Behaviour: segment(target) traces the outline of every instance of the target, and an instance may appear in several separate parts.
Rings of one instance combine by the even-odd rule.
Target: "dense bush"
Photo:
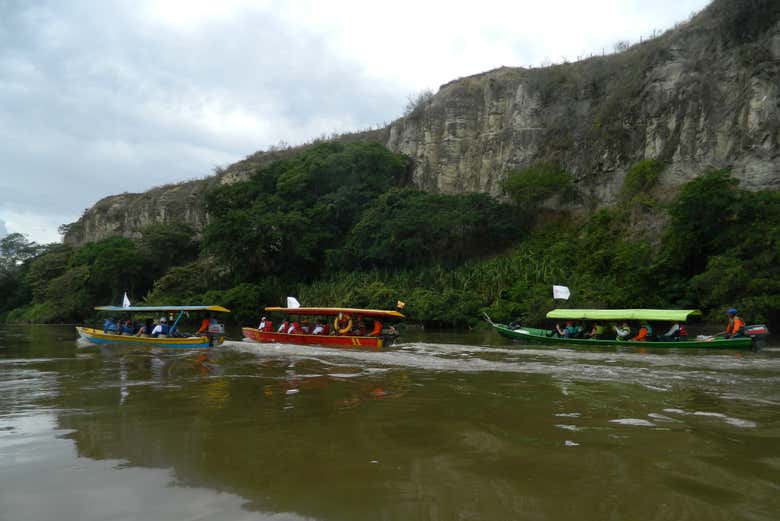
[[[503,190],[518,206],[532,210],[538,206],[545,200],[555,195],[559,195],[565,199],[571,198],[573,193],[573,180],[572,176],[557,166],[550,164],[538,164],[523,170],[511,172],[504,181]]]
[[[207,196],[207,207],[213,219],[205,231],[205,248],[231,267],[236,282],[272,275],[297,277],[310,280],[318,275],[324,264],[326,250],[338,248],[361,214],[380,195],[403,180],[406,169],[406,159],[375,143],[325,143],[313,147],[293,158],[277,162],[256,172],[248,181],[216,189]]]
[[[485,194],[451,195],[431,194],[412,189],[401,189],[388,192],[369,208],[348,235],[343,249],[331,253],[328,265],[334,269],[346,269],[383,267],[396,268],[436,264],[453,265],[500,250],[517,240],[527,228],[514,209],[496,202]]]

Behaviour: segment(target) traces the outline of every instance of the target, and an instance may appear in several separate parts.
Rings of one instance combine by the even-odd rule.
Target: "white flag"
[[[299,302],[296,298],[287,296],[287,308],[297,308],[301,307]]]
[[[553,299],[559,299],[568,300],[570,296],[570,292],[569,288],[565,286],[553,285]]]
[[[131,307],[131,303],[128,297],[126,292],[125,291],[123,298],[122,308],[127,308]]]

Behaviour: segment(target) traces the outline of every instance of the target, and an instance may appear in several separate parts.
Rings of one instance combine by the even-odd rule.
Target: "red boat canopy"
[[[352,316],[383,317],[406,318],[403,314],[397,311],[352,308],[310,307],[289,308],[279,307],[266,307],[265,310],[269,312],[278,312],[293,315],[337,315],[340,313],[348,314]]]

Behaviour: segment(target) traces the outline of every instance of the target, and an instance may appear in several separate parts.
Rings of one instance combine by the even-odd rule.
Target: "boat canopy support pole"
[[[184,310],[180,310],[178,315],[176,319],[170,329],[171,333],[175,331],[178,324],[181,319],[185,313],[185,311]]]

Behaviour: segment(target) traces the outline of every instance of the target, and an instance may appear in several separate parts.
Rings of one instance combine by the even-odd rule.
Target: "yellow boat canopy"
[[[210,311],[230,313],[230,310],[221,306],[213,305],[183,305],[181,306],[131,306],[127,307],[117,306],[99,306],[94,308],[95,310],[117,312],[163,312],[186,311],[197,311],[206,310]]]
[[[316,307],[303,307],[295,308],[273,307],[266,307],[265,310],[269,312],[278,312],[293,315],[337,315],[340,313],[349,314],[353,316],[385,317],[406,318],[403,314],[397,311],[368,309],[348,308]]]
[[[697,310],[677,310],[655,309],[556,309],[547,313],[547,318],[558,319],[580,319],[603,320],[642,320],[665,321],[686,321],[689,316],[701,316],[701,311]]]

